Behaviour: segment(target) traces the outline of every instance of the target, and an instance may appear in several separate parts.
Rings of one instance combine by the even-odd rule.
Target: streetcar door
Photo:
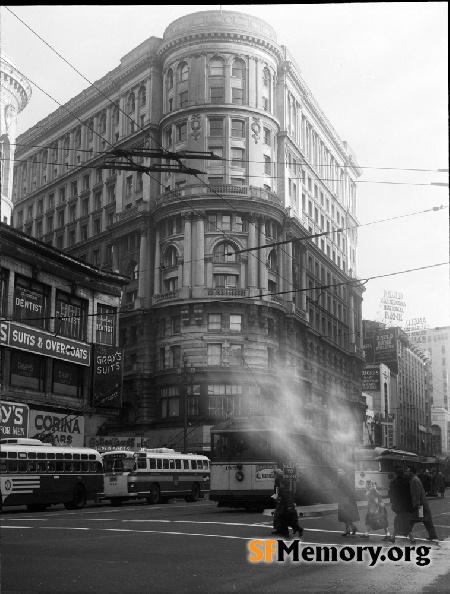
[[[128,477],[134,465],[134,460],[126,459],[111,459],[108,465],[108,469],[105,473],[105,498],[125,497],[129,495],[128,488]]]

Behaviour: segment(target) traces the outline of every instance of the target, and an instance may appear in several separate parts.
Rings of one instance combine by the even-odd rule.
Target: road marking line
[[[17,526],[2,526],[2,529],[30,529],[33,527],[31,526],[19,526],[15,525]]]

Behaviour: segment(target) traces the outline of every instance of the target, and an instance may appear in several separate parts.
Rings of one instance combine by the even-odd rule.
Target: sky
[[[385,289],[402,293],[406,308],[403,319],[424,318],[430,327],[449,325],[449,270],[448,173],[437,171],[448,168],[448,8],[447,2],[376,2],[376,3],[221,5],[223,11],[231,10],[254,15],[268,22],[276,30],[278,43],[287,47],[300,68],[302,77],[339,136],[350,145],[363,172],[357,183],[358,250],[358,276],[362,279],[381,277],[367,281],[362,313],[365,319],[379,319],[381,302]],[[24,132],[59,107],[43,91],[63,104],[90,85],[49,47],[13,15],[11,11],[90,81],[94,82],[119,65],[120,58],[151,36],[162,38],[165,29],[173,20],[192,12],[221,9],[219,5],[178,5],[22,6],[7,5],[0,8],[0,50],[8,55],[32,84],[33,94],[29,104],[18,116],[18,133]],[[367,224],[393,217],[403,217],[372,225]],[[393,274],[416,268],[423,270],[399,274]]]

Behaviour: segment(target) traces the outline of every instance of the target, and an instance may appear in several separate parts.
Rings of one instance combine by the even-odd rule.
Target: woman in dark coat
[[[346,537],[350,535],[350,534],[355,535],[357,531],[357,528],[353,522],[361,520],[360,518],[356,502],[354,488],[350,486],[345,476],[345,472],[339,468],[338,473],[337,489],[338,495],[338,521],[345,523],[345,532],[341,535]]]

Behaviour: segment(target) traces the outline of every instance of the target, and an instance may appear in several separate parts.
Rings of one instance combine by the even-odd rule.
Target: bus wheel
[[[157,504],[161,502],[160,489],[159,485],[155,484],[151,485],[150,493],[150,497],[147,498],[148,503],[151,504]]]
[[[72,501],[70,502],[64,503],[65,508],[69,510],[80,509],[86,504],[86,492],[83,486],[78,483],[74,488],[73,492]]]
[[[197,502],[200,496],[200,489],[198,484],[196,483],[194,483],[192,487],[191,494],[186,500],[190,502]]]
[[[47,505],[45,504],[27,504],[27,510],[30,512],[41,512],[46,510],[47,509]]]

